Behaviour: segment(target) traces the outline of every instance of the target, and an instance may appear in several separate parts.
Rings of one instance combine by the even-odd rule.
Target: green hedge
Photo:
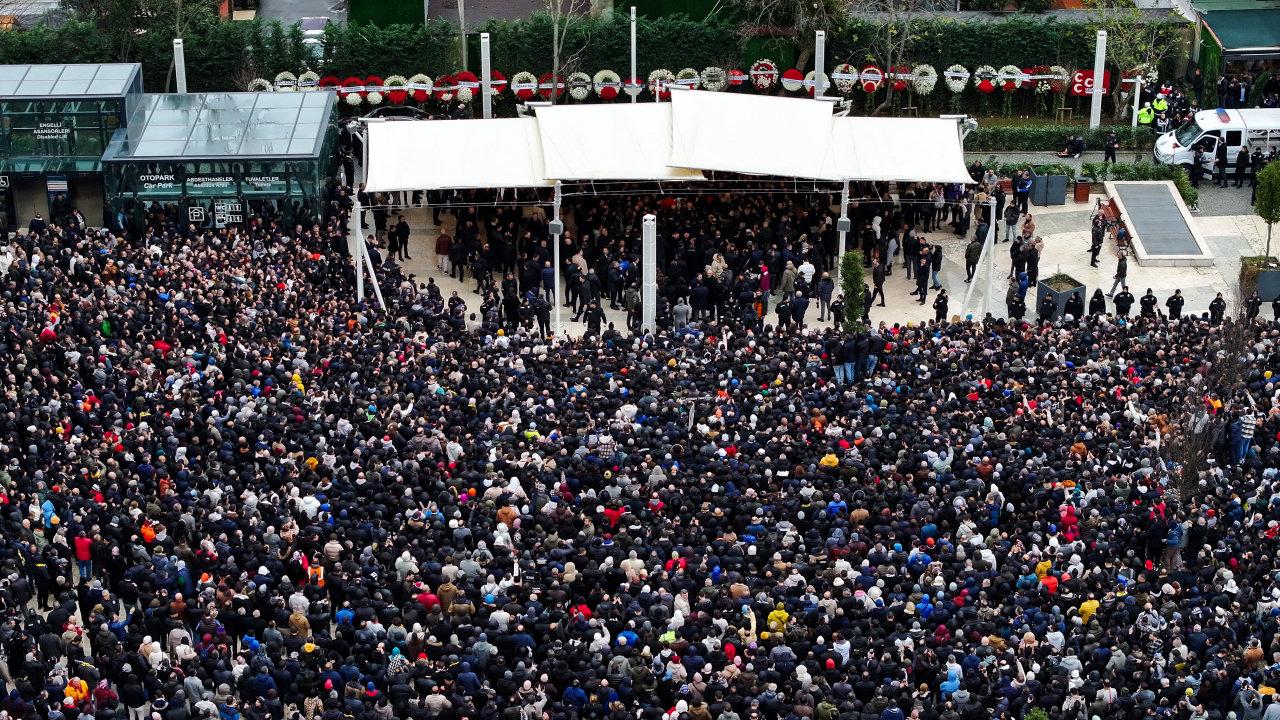
[[[1022,67],[1059,64],[1069,69],[1092,67],[1095,41],[1095,29],[1089,22],[1061,21],[1053,17],[1014,15],[1002,20],[993,22],[933,18],[915,21],[915,37],[907,48],[906,56],[912,63],[931,63],[940,73],[948,66],[958,63],[971,70],[984,63],[999,68],[1009,63]],[[872,20],[858,18],[828,34],[829,64],[847,62],[857,64],[876,60],[869,47],[877,31]],[[1163,42],[1172,42],[1187,23],[1174,21],[1159,21],[1159,34]]]
[[[652,69],[664,68],[676,72],[685,67],[700,69],[713,65],[729,68],[739,64],[743,52],[742,41],[734,24],[715,19],[699,22],[682,15],[654,18],[639,18],[637,22],[637,61],[639,74],[644,79]],[[630,51],[629,18],[616,12],[613,19],[585,18],[570,23],[562,49],[562,64],[571,70],[580,69],[591,74],[603,69],[612,69],[624,78],[630,73]],[[490,33],[493,66],[510,76],[519,71],[529,71],[539,75],[551,71],[553,24],[546,13],[537,13],[526,20],[491,20],[478,30]]]
[[[1140,150],[1152,147],[1155,135],[1151,130],[1143,128],[1132,128],[1128,125],[1116,126],[1102,126],[1092,129],[1069,125],[1039,125],[1035,126],[996,126],[980,127],[970,133],[965,140],[965,150],[971,152],[994,151],[1019,151],[1028,152],[1062,150],[1068,137],[1078,134],[1083,136],[1087,150],[1103,150],[1107,131],[1115,131],[1123,149]]]
[[[232,22],[219,20],[208,5],[193,2],[182,11],[182,36],[187,39],[187,74],[193,90],[237,90],[253,78],[306,69],[340,76],[426,73],[434,77],[458,69],[457,29],[445,22],[380,25],[358,20],[329,26],[324,59],[311,63],[299,29],[266,22]],[[955,62],[972,69],[981,64],[1030,66],[1060,64],[1068,68],[1091,66],[1094,32],[1088,22],[1065,22],[1022,14],[994,22],[967,22],[945,19],[917,20],[916,36],[906,53],[910,63],[930,63],[940,72]],[[176,36],[175,17],[158,14],[145,20],[68,21],[57,27],[43,26],[0,34],[0,63],[142,61],[148,90],[163,90],[171,59],[171,38]],[[642,18],[637,25],[639,69],[643,78],[654,68],[744,67],[764,55],[788,67],[797,50],[791,38],[746,38],[741,33],[741,23],[719,16],[697,19],[674,15]],[[570,22],[564,49],[567,66],[593,73],[607,67],[625,76],[629,68],[629,24],[625,12],[614,12],[614,19],[576,18]],[[524,69],[540,74],[550,70],[552,26],[548,17],[541,13],[519,20],[494,20],[472,30],[491,33],[494,67],[509,76]],[[875,61],[870,49],[877,28],[870,20],[854,19],[828,33],[828,69],[843,61],[859,65]],[[1161,32],[1171,38],[1185,25],[1161,21]],[[964,105],[977,105],[976,92],[966,91]]]
[[[423,21],[424,3],[420,0],[348,0],[348,21],[362,24],[369,23],[385,26],[394,24],[421,25]]]

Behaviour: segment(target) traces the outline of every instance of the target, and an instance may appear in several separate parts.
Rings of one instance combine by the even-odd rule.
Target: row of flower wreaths
[[[577,71],[564,78],[519,71],[509,80],[499,71],[491,71],[491,92],[496,95],[510,90],[519,100],[549,99],[566,93],[575,100],[585,100],[593,93],[605,102],[623,95],[636,96],[647,90],[658,100],[668,99],[671,85],[711,91],[723,91],[746,86],[765,92],[780,83],[786,91],[813,94],[816,74],[792,68],[781,72],[773,60],[759,59],[747,71],[709,67],[700,72],[690,67],[675,73],[665,69],[652,70],[646,83],[634,78],[625,81],[613,70],[601,70],[593,76]],[[1038,93],[1061,93],[1067,88],[1070,72],[1062,66],[1037,66],[1024,69],[1010,64],[998,69],[985,64],[972,72],[959,64],[948,67],[940,75],[932,65],[892,66],[886,70],[871,64],[860,69],[847,63],[836,66],[829,77],[823,72],[821,80],[824,90],[833,87],[844,96],[856,92],[875,93],[888,82],[897,93],[909,90],[923,96],[933,92],[940,77],[952,93],[960,93],[970,85],[985,95],[1000,90],[1010,94],[1028,87]],[[469,102],[479,93],[481,81],[474,73],[464,71],[433,79],[422,73],[408,78],[398,75],[337,78],[308,71],[298,75],[283,71],[272,81],[260,78],[249,83],[248,90],[285,92],[325,90],[336,91],[342,101],[350,105],[403,104],[410,100],[421,103],[432,97],[442,102]]]

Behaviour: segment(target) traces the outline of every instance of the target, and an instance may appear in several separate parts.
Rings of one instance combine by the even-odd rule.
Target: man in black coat
[[[1168,315],[1171,320],[1179,320],[1185,303],[1185,299],[1182,295],[1180,289],[1176,289],[1174,294],[1168,298],[1165,303],[1168,310]]]
[[[1126,284],[1120,293],[1115,295],[1114,300],[1116,307],[1116,315],[1119,317],[1127,317],[1135,300]]]

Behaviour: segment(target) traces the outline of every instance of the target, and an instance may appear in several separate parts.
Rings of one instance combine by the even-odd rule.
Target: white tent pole
[[[1136,128],[1138,123],[1138,114],[1141,103],[1141,89],[1143,81],[1142,75],[1134,78],[1134,100],[1131,115],[1131,127]]]
[[[491,72],[490,41],[490,36],[488,32],[480,34],[481,74],[482,108],[482,115],[484,119],[492,119]]]
[[[370,255],[368,252],[364,242],[361,242],[362,254],[367,268],[369,272],[370,279],[374,292],[376,298],[380,308],[385,312],[386,306],[381,291],[374,266]]]
[[[656,214],[647,214],[643,217],[642,228],[642,333],[656,331],[656,306],[657,284],[656,280],[657,248]]]
[[[174,60],[176,87],[177,94],[187,94],[187,81],[185,63],[184,40],[176,37],[173,41]]]
[[[630,7],[630,62],[631,72],[630,79],[637,80],[637,50],[636,27],[637,18],[635,5]],[[631,94],[631,102],[636,103],[638,98],[637,94]]]
[[[847,234],[851,228],[851,222],[848,216],[849,194],[849,181],[845,180],[842,185],[840,215],[837,221],[838,242],[837,255],[835,262],[835,277],[836,293],[842,292],[842,262],[846,251]]]
[[[362,235],[359,220],[362,207],[357,198],[353,204],[349,221],[351,228],[348,239],[349,253],[354,260],[356,275],[356,288],[357,302],[362,302],[364,298],[364,279],[363,275],[364,269],[362,262],[363,255],[364,239]]]
[[[988,256],[988,271],[986,281],[986,287],[983,300],[983,314],[984,322],[989,312],[990,302],[993,289],[994,277],[996,273],[994,241],[995,237],[995,213],[996,201],[994,195],[988,199],[987,207],[988,215],[988,229],[984,244],[984,251]]]
[[[553,218],[548,227],[553,239],[553,268],[554,272],[553,307],[553,333],[558,339],[563,329],[561,317],[561,255],[560,250],[563,231],[563,223],[560,218],[562,199],[562,185],[560,181],[556,181],[554,188],[553,209]]]
[[[824,71],[825,61],[825,31],[818,29],[815,33],[814,69],[815,73],[814,86],[814,99],[822,98],[825,88],[825,84],[822,79]]]
[[[1089,127],[1094,128],[1098,127],[1101,121],[1102,99],[1105,90],[1104,85],[1104,78],[1107,38],[1107,30],[1098,30],[1096,38],[1095,56],[1093,70],[1093,83]]]

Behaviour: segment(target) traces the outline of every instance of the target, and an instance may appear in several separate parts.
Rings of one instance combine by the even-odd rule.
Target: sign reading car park
[[[207,222],[207,215],[205,209],[202,207],[197,205],[188,206],[188,216],[189,222],[202,224]]]

